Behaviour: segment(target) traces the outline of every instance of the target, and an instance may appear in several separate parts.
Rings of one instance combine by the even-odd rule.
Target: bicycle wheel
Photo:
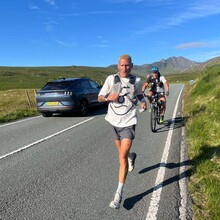
[[[157,112],[157,124],[160,124],[161,112],[161,107],[162,106],[158,105]]]
[[[156,128],[157,116],[157,107],[153,106],[152,105],[151,114],[151,128],[152,132],[156,132]]]

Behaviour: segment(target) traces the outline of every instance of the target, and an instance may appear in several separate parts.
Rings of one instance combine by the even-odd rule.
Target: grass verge
[[[200,220],[211,219],[215,220],[219,219],[220,213],[219,205],[220,201],[220,128],[219,112],[220,106],[220,65],[216,65],[206,69],[193,85],[188,85],[185,91],[184,104],[185,102],[184,110],[184,114],[187,119],[186,128],[186,133],[189,150],[189,156],[192,162],[192,174],[190,178],[189,187],[193,201],[193,219]]]
[[[38,114],[36,110],[35,91],[36,90],[26,89],[15,89],[17,90],[12,90],[0,91],[0,98],[1,102],[0,103],[0,123],[3,123],[8,122],[26,117],[33,116]]]

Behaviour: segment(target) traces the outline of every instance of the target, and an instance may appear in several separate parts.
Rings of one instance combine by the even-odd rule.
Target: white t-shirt
[[[109,123],[116,127],[126,127],[131,126],[137,124],[137,118],[136,107],[138,102],[137,95],[143,94],[142,93],[142,82],[140,78],[141,77],[135,76],[136,80],[135,79],[135,83],[131,83],[130,80],[131,77],[123,78],[120,77],[120,90],[119,97],[118,101],[114,102],[110,102],[108,106],[108,110],[107,114],[105,118]],[[99,94],[100,95],[105,96],[111,93],[113,89],[114,86],[115,88],[114,78],[116,74],[108,76]]]
[[[157,86],[157,92],[160,93],[164,93],[165,91],[164,84],[166,81],[165,77],[164,76],[160,76],[160,82],[164,83],[163,84],[162,87]]]

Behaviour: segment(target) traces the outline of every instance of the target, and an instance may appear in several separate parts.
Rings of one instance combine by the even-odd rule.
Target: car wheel
[[[41,116],[46,117],[51,117],[53,113],[49,112],[45,112],[41,114],[43,115]]]
[[[79,110],[79,114],[83,116],[87,114],[88,112],[88,104],[86,100],[82,100],[80,101]]]

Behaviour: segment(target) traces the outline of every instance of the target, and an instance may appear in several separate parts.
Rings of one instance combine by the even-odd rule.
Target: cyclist
[[[170,95],[169,94],[169,85],[164,76],[161,76],[160,72],[158,67],[152,67],[151,72],[152,74],[149,76],[148,74],[147,79],[145,83],[143,83],[142,91],[144,95],[145,93],[145,91],[149,84],[151,83],[151,88],[147,95],[149,102],[150,106],[152,102],[152,101],[151,97],[156,93],[158,93],[159,97],[159,101],[161,102],[161,116],[160,123],[164,123],[164,116],[166,108],[166,96]],[[151,107],[150,110],[148,111],[151,111]]]

